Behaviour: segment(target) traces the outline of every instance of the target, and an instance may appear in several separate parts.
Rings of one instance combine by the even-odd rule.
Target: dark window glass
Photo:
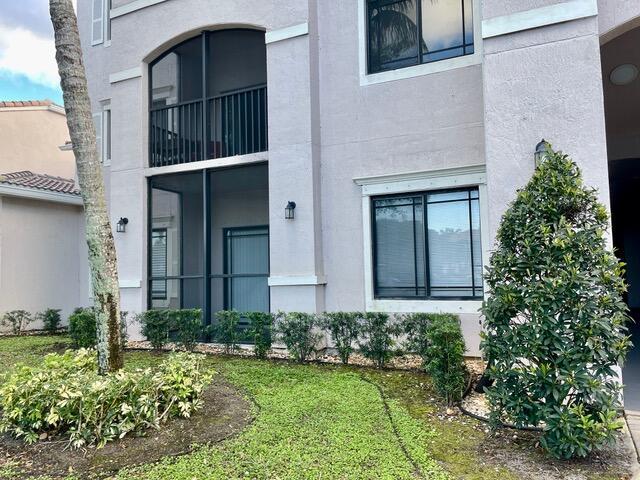
[[[441,60],[473,53],[473,31],[472,0],[369,0],[367,13],[368,29],[368,46],[369,72],[372,73]]]
[[[482,296],[482,269],[478,190],[474,189],[459,190],[413,194],[405,196],[381,197],[374,198],[372,202],[373,212],[374,274],[375,294],[376,298],[473,298]]]

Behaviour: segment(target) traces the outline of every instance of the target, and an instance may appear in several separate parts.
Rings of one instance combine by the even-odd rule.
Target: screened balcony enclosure
[[[241,312],[270,310],[268,281],[269,271],[268,185],[267,166],[263,164],[229,169],[201,170],[195,172],[157,176],[150,178],[148,274],[148,308],[165,309],[196,308],[203,310],[203,321],[208,324],[216,322],[215,313],[221,310],[236,310]]]
[[[245,29],[231,29],[203,33],[182,43],[165,53],[150,65],[151,89],[150,95],[149,138],[150,167],[158,167],[267,151],[267,97],[266,52],[264,32]]]

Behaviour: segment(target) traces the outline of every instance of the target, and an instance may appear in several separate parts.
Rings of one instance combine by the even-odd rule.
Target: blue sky
[[[53,31],[49,17],[48,0],[0,0],[0,100],[36,100],[48,98],[62,105],[62,97],[55,59],[55,50],[53,38]]]

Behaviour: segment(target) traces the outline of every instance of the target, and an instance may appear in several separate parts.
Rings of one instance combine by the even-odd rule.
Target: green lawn
[[[507,470],[483,459],[481,445],[485,438],[484,427],[465,417],[446,418],[443,414],[444,406],[436,402],[427,376],[419,373],[350,368],[340,366],[306,365],[210,356],[207,362],[221,375],[248,395],[256,405],[254,422],[236,436],[216,445],[198,447],[190,454],[119,472],[117,479],[264,479],[459,479],[479,480],[520,478]],[[10,371],[18,362],[37,363],[43,354],[67,340],[63,337],[24,337],[18,339],[0,338],[0,372]],[[127,352],[126,369],[157,364],[158,358],[145,352]],[[9,478],[18,468],[0,468],[0,478]]]

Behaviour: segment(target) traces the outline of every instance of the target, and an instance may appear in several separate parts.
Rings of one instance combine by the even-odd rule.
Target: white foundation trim
[[[296,286],[319,285],[327,284],[325,276],[309,275],[283,275],[281,276],[270,276],[268,279],[268,286]]]
[[[123,289],[127,289],[140,288],[141,286],[141,280],[135,280],[131,279],[127,280],[123,280],[119,280],[119,288]]]
[[[161,3],[168,0],[134,0],[134,1],[119,7],[110,10],[110,17],[111,19],[151,6]]]
[[[265,43],[268,44],[278,42],[284,40],[301,36],[307,35],[309,30],[308,24],[307,22],[295,25],[279,29],[268,31],[265,34]]]
[[[83,199],[78,195],[54,192],[9,185],[0,185],[0,195],[19,197],[65,204],[83,206]]]
[[[260,163],[268,161],[268,152],[259,152],[253,154],[241,155],[230,157],[193,162],[184,164],[173,165],[161,167],[149,167],[144,169],[144,175],[147,177],[164,174],[192,171],[198,171],[203,169],[236,166],[248,165],[256,163]]]
[[[474,65],[482,64],[482,35],[481,28],[482,24],[480,20],[482,15],[481,8],[481,0],[473,0],[474,46],[474,53],[469,55],[443,60],[371,74],[368,73],[367,39],[366,4],[367,0],[358,0],[358,30],[359,52],[359,67],[360,85],[364,86],[416,77]]]
[[[598,9],[597,0],[571,0],[566,2],[542,7],[497,17],[486,19],[482,21],[482,34],[483,38],[489,38],[550,25],[594,16],[598,14]]]
[[[365,306],[367,311],[376,311],[402,313],[406,312],[449,313],[478,313],[483,301],[475,300],[426,300],[378,299],[374,298],[373,274],[373,258],[371,212],[371,196],[462,187],[477,186],[479,191],[482,253],[483,263],[487,263],[489,256],[488,225],[488,213],[486,179],[486,169],[484,165],[471,166],[420,172],[412,172],[379,176],[354,178],[354,182],[362,187],[363,242],[365,293]]]
[[[131,79],[141,77],[142,75],[142,68],[139,66],[133,68],[117,72],[109,75],[109,81],[111,84]]]

